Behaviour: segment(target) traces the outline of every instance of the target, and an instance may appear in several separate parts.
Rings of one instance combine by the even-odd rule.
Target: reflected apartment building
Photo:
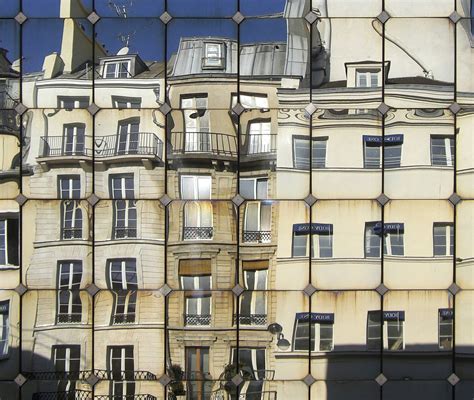
[[[377,0],[366,1],[361,14],[341,0],[288,0],[279,14],[238,20],[240,35],[226,37],[189,30],[179,36],[178,48],[165,61],[146,60],[124,48],[112,55],[80,25],[87,14],[63,0],[61,52],[45,55],[42,71],[23,75],[22,102],[28,109],[17,119],[14,102],[4,106],[2,177],[0,244],[0,368],[2,379],[12,380],[20,373],[26,380],[20,387],[0,386],[11,398],[54,399],[214,400],[341,399],[414,399],[428,397],[438,400],[473,397],[474,379],[473,271],[474,171],[472,128],[474,123],[472,68],[474,39],[469,1],[457,0],[457,19],[447,1],[436,0],[431,8],[385,0],[385,16]],[[0,85],[12,99],[20,99],[14,86],[19,73],[2,52],[5,66]],[[246,41],[248,32],[270,30],[270,20],[280,20],[285,40]],[[19,193],[20,126],[22,130],[22,193],[28,200],[14,197]],[[167,24],[169,35],[180,25]]]

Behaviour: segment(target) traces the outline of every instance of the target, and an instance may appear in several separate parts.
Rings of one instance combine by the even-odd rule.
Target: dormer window
[[[202,61],[202,69],[223,69],[225,66],[224,48],[222,43],[214,43],[208,42],[204,44],[204,55]]]
[[[381,88],[384,81],[387,79],[390,67],[390,62],[387,61],[383,63],[374,61],[362,61],[356,62],[345,63],[347,82],[347,87],[354,88],[366,88],[370,89]]]
[[[131,77],[131,60],[122,60],[120,61],[112,61],[104,63],[104,78],[127,78]]]
[[[356,87],[365,88],[372,88],[381,86],[381,69],[356,69]]]

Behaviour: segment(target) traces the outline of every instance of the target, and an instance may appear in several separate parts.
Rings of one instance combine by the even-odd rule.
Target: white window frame
[[[309,170],[310,164],[312,163],[311,169],[319,169],[326,168],[327,164],[328,144],[329,141],[327,137],[314,137],[310,138],[309,136],[305,138],[303,137],[295,137],[292,139],[293,153],[293,168],[298,169]],[[313,158],[314,149],[314,145],[318,142],[323,142],[325,145],[325,153],[324,166],[316,165],[314,156]],[[302,142],[306,142],[305,147],[310,145],[308,156],[308,158],[301,157],[297,157],[297,142]]]
[[[405,252],[405,245],[404,232],[399,233],[395,233],[387,232],[389,233],[384,233],[383,237],[384,245],[382,250],[383,250],[385,256],[396,256],[403,257]],[[402,237],[403,243],[403,253],[402,255],[396,254],[394,255],[392,250],[392,239],[394,235],[400,236]],[[384,251],[386,248],[386,252]]]
[[[10,325],[10,311],[11,301],[7,300],[0,303],[0,304],[4,305],[8,309],[4,312],[0,312],[0,359],[4,359],[9,357],[9,353]]]
[[[452,223],[433,223],[433,247],[434,257],[453,256],[451,253],[451,244],[452,246],[451,240],[454,239],[454,231],[453,233],[453,237],[451,237],[451,230],[454,228]],[[435,237],[440,236],[435,234],[435,229],[438,228],[444,229],[443,236],[445,239],[445,249],[444,254],[436,254],[436,248],[441,246],[437,246],[435,241]]]
[[[310,233],[302,235],[297,235],[293,232],[292,256],[296,258],[303,257],[309,257],[309,241],[311,236],[313,239],[313,244],[311,250],[311,259],[318,258],[322,258],[327,259],[334,258],[334,233],[328,234],[319,234],[315,233],[311,234]],[[293,255],[294,251],[294,239],[300,236],[306,237],[305,255],[295,256]],[[331,250],[332,255],[329,257],[321,257],[321,236],[330,236]]]
[[[382,342],[382,325],[381,327],[382,319],[382,311],[380,310],[376,310],[374,311],[368,311],[367,316],[367,349],[370,350],[380,350],[380,346]],[[379,343],[379,347],[378,345],[376,349],[369,349],[369,341],[378,341]],[[372,322],[369,317],[371,313],[376,313],[379,317],[379,321]],[[373,330],[369,329],[374,327],[378,329],[376,329],[377,333],[377,336],[370,336],[371,331]]]
[[[113,60],[115,61],[110,61],[104,62],[103,73],[103,78],[108,79],[127,79],[131,77],[131,60]],[[121,64],[122,65],[126,65],[126,76],[120,76],[122,72],[120,69]],[[109,66],[114,66],[113,76],[106,76],[109,74],[107,70]]]
[[[269,179],[266,177],[246,177],[244,178],[240,178],[240,182],[242,183],[243,181],[248,182],[252,182],[253,188],[253,193],[252,197],[246,198],[249,200],[263,200],[268,199],[268,191]],[[259,197],[257,196],[258,190],[258,183],[260,182],[265,182],[266,186],[266,190],[265,195],[264,197]]]
[[[122,97],[124,98],[118,97],[113,97],[113,108],[120,109],[139,109],[141,108],[142,98],[140,97]],[[119,103],[124,103],[126,107],[119,107]],[[136,105],[136,107],[132,107],[132,105]]]
[[[269,108],[268,96],[264,94],[252,94],[240,93],[240,95],[233,94],[231,102],[232,102],[232,108],[237,104],[240,96],[240,104],[246,109],[259,109],[268,110]]]
[[[111,190],[112,198],[115,199],[121,200],[128,199],[127,196],[127,191],[125,181],[126,183],[126,179],[132,179],[133,186],[135,187],[135,183],[134,176],[121,176],[123,175],[114,176],[112,175],[110,179],[111,184],[112,186]],[[118,198],[114,197],[115,189],[114,183],[119,182],[119,186],[116,188],[120,190],[121,194],[121,198]],[[133,193],[132,194],[130,198],[134,197],[135,188],[133,187]]]
[[[81,182],[80,175],[72,176],[62,176],[58,176],[59,183],[60,199],[80,199],[81,195]],[[79,182],[79,187],[78,192],[79,192],[77,196],[74,196],[74,192],[73,183],[76,180],[80,181]],[[65,183],[67,182],[69,186],[68,190],[63,189],[63,184]],[[64,197],[63,193],[67,193],[67,197]]]
[[[84,216],[79,201],[75,200],[63,200],[63,204],[62,229],[62,239],[67,240],[82,239],[82,236],[84,228],[83,224],[84,220]],[[65,233],[64,235],[66,229],[70,229],[73,230],[77,228],[76,225],[79,221],[76,217],[79,211],[80,212],[81,234],[81,238],[76,238],[74,234],[71,238],[66,238]],[[67,218],[69,209],[68,211],[67,206],[72,203],[73,205],[72,211],[70,219]],[[66,221],[70,221],[72,225],[68,228],[66,228]]]
[[[243,270],[244,285],[245,289],[250,292],[251,299],[250,300],[250,315],[263,314],[267,314],[267,310],[268,306],[267,303],[266,292],[268,285],[268,269],[263,269],[259,270]],[[264,309],[263,313],[257,313],[256,307],[257,305],[257,297],[261,296],[263,299]],[[250,287],[248,281],[247,272],[252,272],[255,274],[253,287]],[[258,284],[260,280],[261,276],[264,283],[263,288],[258,288]],[[242,303],[244,299],[244,295],[239,297],[240,303],[240,311],[242,308]],[[240,325],[255,325],[251,323],[249,324],[242,323],[240,320]]]
[[[113,317],[119,314],[118,313],[119,300],[121,296],[125,298],[123,305],[124,312],[120,314],[124,315],[122,316],[127,316],[131,314],[135,315],[135,323],[136,321],[136,316],[138,315],[137,306],[138,308],[137,294],[137,290],[127,290],[124,297],[123,294],[123,290],[120,294],[114,290],[113,292],[115,296],[114,307],[114,312]],[[120,325],[126,322],[118,323],[114,322],[114,325]],[[128,308],[133,305],[133,312]]]
[[[367,169],[379,169],[382,167],[383,147],[381,144],[378,144],[373,146],[369,146],[367,142],[364,142],[364,168]],[[376,166],[375,167],[375,162],[372,162],[373,158],[369,158],[367,154],[367,150],[368,148],[373,149],[378,149],[378,162]]]
[[[381,77],[382,73],[380,68],[357,68],[355,71],[356,78],[355,80],[357,88],[374,88],[381,87],[382,82]],[[376,78],[377,84],[373,85],[374,81],[374,77]],[[362,80],[365,80],[366,84],[362,86]]]
[[[431,153],[431,164],[434,166],[442,166],[453,167],[454,165],[455,156],[452,152],[451,145],[451,140],[455,140],[455,136],[442,136],[432,135],[430,139]],[[433,139],[438,140],[443,139],[444,149],[445,155],[444,162],[446,163],[442,164],[438,163],[438,164],[434,163],[434,158],[433,147],[441,147],[439,146],[434,146]]]
[[[113,346],[110,348],[109,359],[110,371],[113,378],[113,360],[120,359],[120,372],[121,378],[120,380],[114,379],[109,382],[112,386],[112,395],[115,395],[116,386],[123,386],[122,393],[125,398],[127,395],[131,396],[135,394],[135,385],[135,381],[126,381],[124,376],[127,371],[126,364],[127,359],[126,355],[126,348],[131,346]],[[114,350],[118,348],[121,350],[119,358],[114,358]],[[128,387],[129,382],[133,384],[134,389],[133,393],[128,393]],[[134,356],[135,354],[133,345],[132,348],[132,357],[127,358],[132,360],[135,368],[135,361]]]
[[[134,238],[138,236],[137,225],[138,227],[138,215],[137,211],[136,200],[123,199],[113,201],[114,217],[115,215],[114,222],[114,239],[120,239],[132,237]],[[117,237],[116,233],[118,229],[122,229],[126,230],[130,229],[135,229],[137,235],[133,236],[128,236],[128,233],[122,237]],[[118,225],[118,222],[123,220],[119,218],[119,212],[123,210],[124,212],[123,227]],[[130,218],[130,211],[134,209],[136,217],[134,220]],[[118,205],[121,202],[123,202],[125,206],[123,209],[119,209]],[[134,221],[134,227],[132,228],[130,226],[130,221]]]
[[[3,256],[5,261],[4,263],[0,263],[0,266],[9,266],[8,259],[8,219],[4,218],[0,218],[0,225],[3,225],[3,230],[2,228],[3,233],[0,233],[0,251],[3,252]]]
[[[405,328],[404,324],[406,322],[401,320],[395,321],[390,321],[384,320],[383,331],[383,333],[384,349],[388,351],[401,351],[405,349]],[[389,323],[392,323],[401,324],[402,335],[401,340],[402,338],[402,347],[399,349],[389,349],[388,344],[388,327]]]
[[[78,130],[81,129],[82,131],[81,133],[83,141],[82,146],[83,146],[82,153],[86,154],[85,153],[85,146],[86,130],[84,124],[73,124],[68,123],[63,125],[63,154],[67,155],[69,154],[73,155],[77,155],[78,140],[79,134]],[[67,149],[68,141],[68,130],[72,128],[72,149],[70,153]]]
[[[137,154],[134,152],[137,152],[140,144],[140,119],[134,119],[130,120],[118,121],[117,146],[117,154]],[[137,126],[137,131],[132,131],[132,126]],[[132,135],[136,135],[136,142],[132,140]],[[125,141],[122,140],[125,135]]]
[[[134,285],[138,286],[138,277],[136,265],[136,260],[128,259],[110,259],[109,262],[109,279],[111,287],[111,290],[115,291],[116,290],[136,290],[138,287],[133,287],[129,288],[130,285]],[[134,271],[135,279],[137,283],[127,282],[127,262],[134,261],[133,268],[134,266]],[[121,280],[120,282],[114,281],[113,282],[112,277],[113,263],[120,262],[120,266]],[[115,285],[119,285],[122,287],[114,287],[114,283]]]
[[[57,312],[58,316],[61,315],[73,315],[73,305],[74,295],[73,291],[79,291],[82,279],[83,272],[81,263],[79,266],[79,273],[75,272],[74,266],[78,264],[73,261],[59,261],[58,276],[58,290],[57,294],[58,308]],[[67,312],[65,313],[61,312],[61,307],[65,305],[65,304],[61,302],[61,295],[63,291],[67,291],[68,293]],[[68,282],[65,286],[61,284],[63,274],[67,276]],[[75,274],[80,276],[79,283],[74,283],[74,278]],[[69,273],[63,273],[63,268],[67,265],[69,265]],[[81,320],[82,318],[82,301],[79,294],[79,303],[75,305],[81,305]]]
[[[220,42],[204,42],[204,51],[202,67],[204,69],[223,69],[225,65],[225,56],[224,43]],[[213,47],[218,50],[215,52],[211,50]]]
[[[244,223],[244,232],[247,231],[262,232],[262,222],[268,222],[268,228],[271,233],[272,217],[272,207],[271,203],[267,202],[257,201],[249,201],[251,202],[246,202],[245,206]],[[257,230],[252,230],[248,229],[249,223],[255,221],[249,221],[249,207],[253,207],[256,205],[257,207]],[[269,207],[270,209],[269,217],[269,221],[263,221],[262,206]],[[270,243],[272,239],[265,239],[261,238],[260,241],[262,243]]]
[[[314,347],[309,351],[316,352],[330,352],[334,350],[334,323],[326,324],[321,324],[316,322],[306,321],[302,321],[296,320],[295,331],[293,339],[293,347],[294,351],[298,352],[300,351],[307,352],[307,349],[303,349],[299,350],[295,349],[295,342],[297,334],[298,329],[298,325],[301,323],[309,324],[309,333],[311,337],[311,327],[314,326]],[[327,350],[321,350],[321,325],[327,326],[331,326],[332,330],[331,349]],[[310,343],[310,337],[305,339]]]
[[[441,350],[452,350],[453,346],[454,329],[454,320],[453,318],[449,319],[443,319],[439,310],[438,313],[438,348]],[[443,325],[450,325],[451,329],[451,334],[449,335],[442,335],[441,332],[441,326],[445,326]],[[450,344],[449,348],[446,348],[441,345],[442,341],[442,338],[448,338]]]
[[[271,133],[272,129],[271,125],[271,121],[250,121],[248,131],[248,154],[256,154],[267,153],[271,152],[271,140],[272,138]]]
[[[210,200],[212,192],[212,177],[208,175],[181,175],[180,182],[181,192],[181,196],[183,200]],[[209,194],[202,197],[200,197],[200,190],[199,186],[201,181],[207,181],[209,185]],[[193,197],[191,198],[187,198],[182,194],[185,192],[184,187],[185,181],[189,181],[188,180],[192,183],[189,184],[192,185]]]
[[[197,311],[196,309],[197,316],[208,315],[203,313],[203,298],[209,298],[209,315],[212,315],[212,292],[210,292],[212,289],[212,275],[197,275],[193,276],[187,275],[185,276],[180,276],[181,287],[187,292],[199,292],[192,295],[194,296],[185,296],[185,313],[189,316],[189,307],[190,299],[194,299],[196,301]],[[209,279],[209,285],[210,289],[202,289],[200,286],[200,277],[205,277]],[[193,288],[185,288],[184,280],[186,278],[193,278]],[[193,326],[209,326],[207,325],[200,324],[198,325],[190,325]],[[202,296],[198,295],[201,291],[203,292]]]

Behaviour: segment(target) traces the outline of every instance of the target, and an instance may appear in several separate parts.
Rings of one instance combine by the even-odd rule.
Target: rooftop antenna
[[[133,5],[133,0],[109,0],[108,4],[111,9],[116,13],[118,17],[125,19],[128,18],[128,14],[129,10]],[[129,33],[119,33],[117,36],[123,46],[119,52],[127,53],[131,39],[136,33],[136,31]]]

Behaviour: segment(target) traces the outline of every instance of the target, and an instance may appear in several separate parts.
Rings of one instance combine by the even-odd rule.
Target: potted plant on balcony
[[[177,364],[172,364],[168,369],[168,376],[172,379],[168,386],[169,390],[168,399],[172,400],[185,399],[186,393],[183,380],[184,380],[184,372],[181,367],[181,366]]]
[[[251,372],[245,368],[245,366],[241,363],[233,362],[235,363],[230,363],[225,366],[223,371],[219,379],[221,382],[221,388],[225,390],[228,394],[236,394],[236,388],[232,381],[235,376],[240,375],[243,380],[249,380],[253,378],[253,376]]]

